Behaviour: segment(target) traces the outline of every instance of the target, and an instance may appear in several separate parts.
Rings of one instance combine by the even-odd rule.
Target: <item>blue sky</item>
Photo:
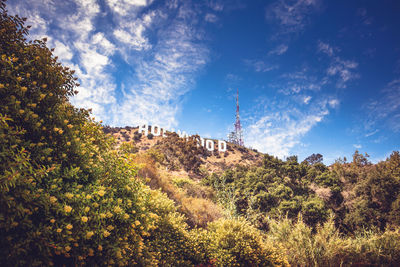
[[[10,13],[17,13],[28,18],[28,24],[32,26],[30,38],[48,38],[48,45],[55,48],[55,53],[63,63],[75,69],[81,84],[78,95],[71,99],[76,106],[92,109],[96,118],[111,126],[135,125],[146,122],[224,140],[228,132],[232,131],[235,118],[235,93],[239,88],[240,112],[246,145],[282,158],[297,154],[301,160],[313,153],[321,153],[328,165],[341,156],[350,159],[355,150],[368,153],[373,162],[385,159],[394,150],[400,150],[400,51],[400,1],[357,1],[297,0],[251,1],[237,0],[227,1],[173,0],[169,1],[147,0],[40,0],[20,1],[8,1]]]

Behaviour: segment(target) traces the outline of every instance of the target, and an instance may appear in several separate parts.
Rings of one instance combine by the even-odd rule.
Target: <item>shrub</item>
[[[242,219],[232,220],[221,219],[208,225],[208,229],[202,232],[201,239],[196,243],[201,244],[208,244],[203,248],[209,260],[214,260],[216,266],[288,266],[287,261],[278,248],[272,247],[262,236],[261,232]]]

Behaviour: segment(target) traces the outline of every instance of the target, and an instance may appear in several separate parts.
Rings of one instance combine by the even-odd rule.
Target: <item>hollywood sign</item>
[[[211,139],[206,139],[201,137],[197,139],[198,143],[198,146],[202,146],[206,148],[207,150],[212,152],[213,151],[217,148],[219,152],[226,152],[227,148],[227,146],[226,142],[222,140],[217,140],[215,143],[215,141]],[[154,125],[150,126],[150,133],[154,136],[159,136],[164,137],[168,136],[166,134],[167,130],[166,129],[161,127],[157,125]],[[139,133],[143,133],[147,136],[149,133],[149,127],[148,123],[143,125],[139,125],[138,132]],[[177,133],[179,137],[187,139],[189,138],[189,135],[184,131],[182,132],[179,130],[174,133]],[[171,131],[168,130],[170,132],[174,132],[173,130]]]

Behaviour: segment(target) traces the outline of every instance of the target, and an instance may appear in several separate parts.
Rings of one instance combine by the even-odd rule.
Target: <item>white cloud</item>
[[[130,125],[145,122],[162,125],[168,127],[176,127],[177,123],[176,116],[181,104],[181,98],[192,88],[196,74],[206,63],[208,56],[208,51],[199,39],[199,35],[196,29],[190,25],[194,17],[190,6],[183,6],[165,31],[159,32],[157,44],[151,48],[152,56],[139,62],[136,68],[136,76],[134,82],[125,84],[125,92],[124,99],[120,105],[113,110],[114,119],[113,124]]]
[[[353,147],[357,149],[361,149],[362,147],[362,145],[358,144],[353,144]]]
[[[130,16],[134,15],[135,18],[135,13],[137,12],[144,7],[148,6],[149,5],[154,1],[150,0],[106,0],[107,5],[108,5],[111,10],[119,15],[125,16],[130,15]]]
[[[368,103],[362,106],[363,110],[367,110],[367,118],[364,124],[365,130],[373,133],[367,133],[366,136],[371,136],[378,132],[380,128],[386,128],[390,129],[395,132],[400,132],[400,79],[396,79],[387,84],[387,85],[380,93],[380,97],[376,98],[372,100]]]
[[[308,104],[312,98],[311,96],[304,96],[303,101],[305,104]]]
[[[354,61],[348,60],[343,60],[339,57],[335,57],[332,61],[331,65],[329,66],[327,70],[327,74],[330,76],[338,76],[337,87],[342,88],[346,88],[347,86],[346,82],[359,78],[359,74],[354,71],[358,66],[358,63]]]
[[[214,23],[218,21],[218,17],[214,14],[210,13],[207,13],[205,16],[205,21],[212,23]]]
[[[272,55],[281,55],[287,52],[288,48],[288,45],[282,44],[278,46],[274,49],[272,50],[267,54]]]
[[[332,100],[328,100],[330,101],[328,102],[330,107],[333,108],[337,108],[335,107],[339,106],[340,103],[338,99],[330,99]]]
[[[271,65],[261,60],[244,60],[245,64],[251,67],[257,72],[268,72],[279,68],[278,67],[277,65]]]
[[[318,44],[318,51],[322,52],[328,55],[329,56],[333,56],[334,54],[334,48],[328,44],[321,41],[319,41]]]
[[[114,37],[121,43],[121,47],[120,52],[126,55],[130,53],[131,49],[138,51],[151,49],[152,45],[150,44],[149,40],[145,35],[146,30],[152,25],[154,17],[156,16],[156,11],[151,11],[146,13],[131,21],[130,19],[122,17],[117,19],[117,25],[113,32]]]
[[[336,84],[337,88],[346,88],[348,82],[359,78],[360,77],[356,70],[358,67],[358,63],[352,60],[345,60],[340,57],[335,55],[341,49],[334,47],[327,43],[321,42],[323,41],[318,41],[317,50],[327,55],[330,60],[330,64],[326,71],[327,75],[332,77],[335,76],[338,78]]]
[[[314,103],[313,108],[308,111],[302,111],[292,106],[288,106],[280,111],[275,111],[269,110],[264,112],[264,115],[256,119],[245,128],[245,140],[246,146],[250,146],[255,148],[262,152],[271,154],[280,158],[283,158],[291,154],[293,148],[301,144],[301,138],[313,128],[317,124],[321,122],[325,116],[329,114],[328,106],[326,100]]]
[[[209,5],[211,8],[212,9],[215,11],[222,11],[224,9],[224,5],[220,2],[222,1],[211,1],[210,0]]]
[[[308,22],[308,18],[311,13],[318,8],[320,0],[297,0],[293,1],[285,0],[279,0],[272,4],[267,7],[266,16],[268,19],[275,20],[282,26],[284,27],[286,32],[294,32],[302,30]]]
[[[320,79],[316,76],[309,73],[310,72],[306,67],[298,71],[291,73],[281,75],[278,79],[282,81],[278,83],[272,83],[271,86],[277,88],[278,92],[286,95],[290,95],[302,93],[307,91],[316,92],[320,91],[323,86],[327,83],[327,79]]]
[[[73,54],[70,48],[59,41],[57,39],[55,42],[55,53],[59,58],[60,60],[65,61],[69,61],[72,59],[73,55]]]
[[[114,30],[113,34],[119,41],[123,43],[128,44],[134,49],[137,50],[146,50],[150,48],[151,48],[151,46],[148,41],[148,39],[142,36],[143,31],[144,29],[142,25],[139,25],[133,35],[126,31],[119,29]]]
[[[100,52],[106,55],[112,55],[115,51],[116,48],[114,44],[109,41],[102,32],[99,32],[92,36],[92,44],[97,46],[98,50],[102,51]]]

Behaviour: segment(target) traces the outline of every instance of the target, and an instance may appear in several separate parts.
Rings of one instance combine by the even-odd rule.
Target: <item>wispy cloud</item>
[[[259,104],[264,107],[270,107],[265,109],[262,114],[268,114],[250,120],[249,124],[245,129],[245,136],[246,144],[263,152],[268,153],[283,158],[291,154],[294,147],[301,144],[302,137],[310,131],[314,126],[322,121],[329,113],[330,104],[328,99],[315,101],[310,109],[304,109],[298,108],[291,103],[283,103],[275,104],[264,102]],[[275,106],[280,106],[278,111],[271,108]]]
[[[287,52],[288,48],[288,45],[284,44],[282,44],[278,46],[274,49],[272,50],[267,54],[272,55],[281,55]]]
[[[364,125],[366,131],[370,132],[368,136],[373,135],[383,128],[390,129],[395,132],[400,132],[400,79],[396,79],[387,84],[387,85],[381,92],[380,97],[372,100],[361,108],[368,111],[368,115]]]
[[[335,54],[341,50],[338,48],[330,45],[319,40],[317,45],[318,51],[322,53],[327,55],[330,59],[330,64],[326,71],[327,75],[331,77],[337,77],[336,84],[338,88],[346,88],[348,82],[356,79],[360,77],[356,70],[358,67],[358,63],[353,60],[345,60]]]
[[[309,15],[315,11],[320,5],[320,0],[279,0],[274,3],[268,6],[266,11],[266,15],[267,19],[275,21],[282,26],[283,31],[288,33],[293,32],[297,32],[303,30],[309,22]]]
[[[358,144],[353,144],[353,147],[357,149],[361,149],[362,147],[362,145]]]
[[[271,86],[277,89],[278,92],[287,95],[291,95],[308,92],[316,92],[320,91],[323,86],[328,82],[327,79],[323,78],[321,79],[318,75],[311,73],[308,68],[304,67],[301,70],[290,73],[283,74],[279,77],[278,82],[272,83]]]
[[[279,68],[279,66],[274,64],[269,64],[262,60],[251,60],[248,59],[244,60],[245,64],[253,69],[257,72],[268,72]]]
[[[75,69],[80,80],[79,94],[70,100],[79,107],[91,108],[97,118],[114,125],[131,125],[145,121],[171,126],[177,125],[176,117],[181,105],[182,97],[193,87],[196,74],[208,60],[208,51],[202,40],[201,27],[196,27],[200,17],[206,16],[198,11],[193,1],[169,1],[162,5],[153,6],[153,0],[107,0],[103,2],[95,0],[69,0],[60,2],[32,0],[29,5],[18,1],[9,4],[10,10],[28,18],[28,24],[34,25],[31,34],[32,38],[48,37],[49,47],[55,47],[55,53],[65,65]],[[132,73],[132,78],[117,81],[115,77],[120,77],[121,62],[115,59],[123,57],[123,70]],[[210,8],[214,13],[225,9],[221,3],[213,1]],[[215,21],[216,16],[207,18]]]
[[[212,23],[214,23],[218,21],[218,17],[214,14],[210,13],[207,13],[204,18],[205,20],[206,21]]]
[[[158,37],[159,39],[153,50],[154,56],[141,61],[136,68],[136,80],[132,83],[125,84],[126,90],[124,96],[124,101],[117,107],[113,111],[114,116],[113,121],[116,124],[128,124],[144,122],[156,123],[168,127],[177,126],[176,116],[179,109],[182,96],[193,86],[196,73],[202,68],[207,61],[208,55],[208,49],[203,45],[199,39],[199,34],[191,25],[194,14],[189,4],[180,7],[177,16],[166,30],[159,33]]]
[[[374,19],[372,16],[368,16],[367,11],[367,9],[365,8],[361,8],[357,9],[357,16],[361,18],[363,24],[367,25],[371,25],[373,23]]]

